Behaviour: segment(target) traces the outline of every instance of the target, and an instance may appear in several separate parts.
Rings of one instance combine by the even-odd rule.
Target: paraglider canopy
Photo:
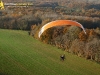
[[[41,34],[46,30],[49,28],[56,26],[60,26],[69,25],[77,26],[83,29],[84,33],[86,34],[84,27],[79,23],[75,21],[69,20],[57,20],[50,22],[44,25],[39,32],[38,36],[40,39]]]

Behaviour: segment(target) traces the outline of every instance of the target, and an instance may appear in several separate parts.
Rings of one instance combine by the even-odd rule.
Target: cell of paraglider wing
[[[46,24],[42,27],[38,35],[40,39],[41,34],[46,30],[49,28],[56,26],[71,25],[76,26],[77,26],[83,29],[84,33],[86,34],[84,27],[79,23],[75,21],[69,20],[55,20],[57,21],[53,21]]]

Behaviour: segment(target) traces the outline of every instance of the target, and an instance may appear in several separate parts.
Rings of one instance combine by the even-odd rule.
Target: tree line
[[[29,15],[25,16],[23,16],[18,18],[10,17],[6,16],[0,17],[0,28],[5,29],[10,29],[23,30],[30,30],[31,26],[32,25],[36,24],[37,25],[42,22],[40,18],[32,16],[31,14],[31,16]]]

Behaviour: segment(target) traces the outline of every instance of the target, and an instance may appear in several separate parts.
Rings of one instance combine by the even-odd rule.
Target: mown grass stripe
[[[16,51],[17,54],[17,50],[20,50],[18,51],[20,53],[20,56],[21,54],[29,58],[32,60],[33,60],[37,62],[37,64],[39,64],[41,65],[50,71],[53,72],[55,74],[56,72],[49,68],[49,67],[47,67],[45,65],[42,64],[40,62],[34,59],[28,55],[26,53],[28,53],[29,51],[26,52],[26,53],[25,52],[21,51],[21,48],[19,47],[14,48],[15,51]],[[11,44],[7,44],[7,42],[5,41],[5,44],[4,44],[5,46],[9,46],[11,49],[10,50],[11,50],[11,52],[15,52],[13,51],[13,46]],[[16,63],[18,60],[16,60]],[[16,48],[18,49],[16,50]],[[21,66],[23,65],[21,64]],[[9,50],[9,49],[6,49]],[[59,74],[56,74],[59,75]],[[5,52],[6,52],[6,51]],[[7,53],[6,53],[7,54]],[[9,53],[10,54],[10,53]],[[11,56],[11,55],[10,55]],[[14,58],[13,59],[14,59]],[[20,62],[20,61],[19,61]],[[18,64],[19,65],[19,64]],[[25,69],[25,68],[24,68]],[[28,70],[27,70],[28,71]],[[31,74],[31,73],[30,73]]]
[[[21,69],[27,72],[28,72],[29,75],[33,75],[33,73],[26,69],[25,66],[24,66],[20,63],[15,60],[6,53],[2,51],[1,51],[4,56],[7,60],[9,60],[9,62],[11,62],[15,65],[19,67]],[[5,57],[5,56],[6,56],[7,57]]]

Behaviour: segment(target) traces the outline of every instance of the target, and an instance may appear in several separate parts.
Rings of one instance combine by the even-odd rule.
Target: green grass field
[[[45,44],[35,39],[30,36],[29,36],[27,31],[12,30],[8,30],[0,29],[0,75],[100,75],[100,64],[91,61],[89,60],[84,59],[86,58],[82,58],[72,54],[66,52],[66,60],[64,62],[60,61],[60,55],[64,53],[63,51],[57,48],[50,45]]]

